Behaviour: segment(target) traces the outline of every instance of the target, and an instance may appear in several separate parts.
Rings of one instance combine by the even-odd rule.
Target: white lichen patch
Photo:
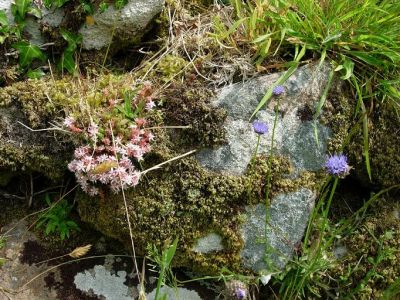
[[[224,249],[224,247],[222,243],[222,237],[219,235],[215,233],[211,233],[206,236],[197,240],[197,242],[193,249],[194,252],[196,252],[204,254],[210,253],[216,251],[220,251]]]
[[[76,288],[89,294],[93,294],[100,297],[101,296],[108,300],[129,300],[133,299],[135,291],[134,291],[126,285],[124,283],[126,280],[127,273],[124,271],[120,271],[113,275],[107,270],[105,266],[100,265],[96,265],[93,269],[89,270],[85,270],[84,272],[76,274],[74,281]]]

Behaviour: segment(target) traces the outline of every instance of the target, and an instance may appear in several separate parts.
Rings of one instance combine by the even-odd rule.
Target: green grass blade
[[[304,56],[306,49],[305,45],[300,52],[296,51],[296,54],[295,59],[292,63],[294,64],[283,74],[282,74],[275,84],[274,84],[269,88],[264,96],[260,101],[252,115],[251,114],[250,120],[254,117],[257,112],[265,105],[272,96],[273,90],[277,85],[280,85],[284,83],[297,69],[299,65],[300,59]]]
[[[367,171],[370,181],[372,181],[371,168],[370,164],[369,151],[369,136],[368,121],[368,117],[365,106],[363,102],[361,102],[361,107],[363,114],[363,153],[365,161],[365,163]]]

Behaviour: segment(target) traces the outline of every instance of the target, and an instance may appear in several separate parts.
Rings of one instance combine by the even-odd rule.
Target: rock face
[[[46,38],[41,34],[40,27],[43,25],[47,25],[54,28],[58,27],[62,23],[65,13],[63,9],[59,9],[51,8],[53,9],[48,9],[44,8],[40,8],[41,18],[37,19],[28,15],[25,20],[26,21],[26,25],[24,29],[27,34],[28,34],[30,42],[36,45],[40,45],[46,43]],[[12,0],[0,0],[0,10],[4,10],[8,18],[10,24],[14,24],[14,17],[11,10],[11,6],[14,1]]]
[[[162,11],[165,0],[130,0],[122,9],[117,9],[112,5],[103,12],[98,12],[93,15],[94,22],[83,24],[79,31],[82,35],[83,39],[83,49],[90,50],[99,50],[108,46],[113,42],[113,47],[118,48],[122,45],[131,44],[139,41],[149,28],[152,20]],[[28,34],[31,42],[37,45],[46,44],[46,39],[42,34],[40,28],[43,24],[52,28],[57,28],[63,21],[66,15],[64,8],[55,8],[47,9],[40,6],[41,18],[37,19],[27,15],[25,30]],[[14,18],[11,12],[11,4],[15,1],[11,0],[0,0],[0,10],[5,10],[7,16],[10,22],[13,23]]]
[[[294,170],[287,177],[296,178],[302,171],[315,172],[322,169],[326,154],[328,140],[332,131],[318,121],[311,121],[309,116],[303,116],[308,111],[312,111],[319,99],[327,81],[327,71],[326,67],[319,69],[315,66],[304,66],[292,75],[284,85],[285,91],[283,95],[272,98],[266,110],[260,110],[255,118],[269,124],[269,134],[260,137],[259,154],[264,154],[268,156],[271,150],[272,134],[274,130],[274,141],[273,154],[288,157]],[[297,190],[289,193],[280,193],[273,197],[269,208],[262,204],[251,206],[246,206],[246,220],[241,229],[244,245],[241,255],[244,266],[258,272],[284,268],[285,264],[291,256],[297,244],[301,239],[316,197],[315,191],[301,187]],[[236,175],[243,175],[254,154],[258,137],[249,121],[254,109],[267,90],[278,78],[281,74],[274,74],[253,79],[245,83],[234,84],[223,89],[213,104],[217,107],[224,107],[229,114],[224,126],[227,133],[227,144],[217,149],[206,149],[197,154],[197,158],[202,165],[211,170]],[[276,117],[275,113],[276,107],[279,112]]]
[[[79,31],[82,35],[83,39],[83,48],[88,50],[90,49],[94,49],[98,50],[111,44],[113,40],[118,40],[119,42],[128,43],[137,42],[143,35],[154,17],[161,12],[164,4],[164,0],[130,0],[123,8],[118,10],[111,6],[105,12],[98,12],[93,16],[94,20],[94,25],[85,24]]]
[[[178,249],[174,259],[175,265],[188,267],[201,272],[216,272],[225,265],[237,271],[245,269],[264,274],[269,274],[283,267],[292,255],[302,237],[316,197],[316,184],[324,175],[323,168],[328,141],[333,131],[318,120],[312,120],[312,113],[325,87],[329,67],[310,65],[299,68],[284,85],[285,91],[279,98],[273,97],[267,108],[259,112],[255,118],[267,122],[269,126],[268,134],[261,136],[257,157],[253,160],[258,137],[254,132],[249,118],[263,95],[281,74],[272,74],[229,86],[221,90],[210,104],[216,108],[208,113],[225,109],[227,117],[221,129],[226,131],[226,143],[216,148],[202,149],[195,157],[185,158],[165,166],[162,170],[148,173],[141,184],[125,192],[135,245],[138,253],[145,253],[149,242],[160,248],[168,241],[179,237]],[[83,220],[94,225],[97,229],[130,245],[129,234],[126,223],[125,208],[121,196],[108,193],[103,200],[78,193],[79,212]],[[177,140],[176,135],[171,134],[164,145],[160,139],[152,152],[158,163],[174,156],[182,150],[166,155],[165,151]],[[268,206],[265,206],[266,179],[270,169],[271,185]],[[273,158],[269,161],[273,131],[274,135]],[[279,99],[279,107],[277,117],[274,109]],[[147,169],[156,163],[148,162]],[[182,99],[183,105],[190,105]],[[179,107],[174,110],[179,113]]]
[[[275,127],[274,146],[274,153],[289,157],[296,171],[315,171],[320,170],[325,158],[327,141],[330,135],[330,129],[318,122],[311,121],[312,115],[304,116],[308,110],[312,112],[327,82],[327,72],[326,67],[320,70],[315,67],[306,66],[300,69],[289,78],[285,85],[285,91],[280,100],[279,107],[280,113]],[[215,106],[225,108],[229,114],[225,124],[228,143],[216,150],[206,149],[197,155],[199,162],[206,167],[221,172],[238,175],[243,175],[253,155],[257,141],[257,135],[253,130],[249,120],[255,108],[269,87],[279,78],[280,74],[273,74],[253,79],[245,83],[234,84],[223,89],[214,103]],[[274,108],[277,103],[278,98],[272,98],[267,109],[259,111],[255,118],[269,124],[269,134],[261,138],[260,143],[259,153],[269,154],[275,117]],[[315,138],[315,132],[318,132],[318,144]]]
[[[47,175],[48,178],[59,179],[64,173],[64,169],[69,159],[66,148],[55,140],[51,133],[45,131],[39,132],[33,132],[21,124],[29,124],[23,113],[16,106],[0,107],[0,171],[5,170],[8,174],[10,171],[25,172],[38,172]]]
[[[302,188],[295,192],[279,194],[272,199],[272,203],[267,210],[264,204],[260,204],[246,207],[246,220],[241,230],[244,241],[244,247],[241,253],[244,266],[257,272],[270,271],[283,268],[290,258],[297,244],[301,241],[315,198],[315,193],[308,189]],[[265,231],[266,215],[266,210],[268,215],[268,224]]]

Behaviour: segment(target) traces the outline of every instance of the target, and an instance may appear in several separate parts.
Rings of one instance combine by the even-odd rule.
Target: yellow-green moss
[[[349,235],[342,239],[341,243],[347,247],[347,254],[342,258],[336,262],[326,274],[325,279],[334,278],[335,282],[330,281],[329,285],[334,288],[344,297],[349,295],[354,292],[353,299],[380,299],[384,290],[397,279],[400,277],[400,267],[399,263],[400,257],[400,221],[399,216],[400,212],[400,208],[396,200],[392,199],[391,200],[379,199],[375,206],[362,223],[353,231]],[[368,273],[374,275],[368,280],[364,281]],[[364,283],[363,287],[359,286],[360,283]]]
[[[372,183],[379,188],[389,187],[400,182],[400,151],[399,153],[400,137],[399,130],[400,124],[400,120],[394,109],[382,103],[379,108],[375,108],[374,112],[369,118],[369,153],[372,176]],[[363,140],[362,129],[361,127],[351,142],[349,148],[353,154],[353,158],[356,163],[355,168],[359,177],[364,179],[365,183],[370,183],[367,175],[363,155]]]
[[[186,61],[186,60],[179,56],[169,54],[164,56],[163,56],[159,62],[156,69],[160,74],[164,81],[169,81],[177,74],[187,65],[190,63]]]
[[[45,78],[41,80],[29,80],[17,83],[0,89],[0,115],[4,118],[2,121],[4,126],[0,129],[0,168],[7,170],[30,172],[35,171],[43,174],[52,179],[60,178],[64,173],[72,151],[71,142],[81,140],[68,133],[62,133],[58,131],[47,131],[34,132],[27,129],[17,122],[35,129],[42,129],[53,127],[54,123],[61,124],[66,114],[76,118],[80,123],[85,124],[91,119],[98,120],[105,120],[114,119],[118,128],[126,118],[116,117],[112,110],[103,110],[109,106],[107,101],[112,98],[119,99],[123,98],[123,91],[131,87],[133,80],[131,76],[102,75],[95,80],[81,80],[68,76],[60,80],[54,80],[50,78]],[[100,111],[101,115],[97,115]]]

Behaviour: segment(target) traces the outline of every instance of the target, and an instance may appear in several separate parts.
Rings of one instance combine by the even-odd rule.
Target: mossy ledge
[[[203,273],[217,273],[224,265],[235,271],[242,271],[240,265],[240,253],[243,243],[239,228],[243,220],[242,215],[245,205],[261,202],[265,187],[265,176],[268,171],[266,157],[260,157],[257,161],[258,167],[247,175],[242,177],[223,175],[208,171],[201,167],[195,159],[187,158],[171,164],[161,170],[150,173],[141,179],[141,183],[136,188],[128,190],[125,194],[132,226],[133,238],[137,252],[142,255],[146,254],[145,249],[148,244],[154,244],[161,249],[167,242],[179,237],[179,249],[174,260],[175,266],[189,267],[193,270]],[[129,232],[126,219],[123,197],[106,191],[101,197],[92,198],[81,192],[76,195],[79,212],[82,220],[89,223],[105,234],[121,241],[130,249]],[[284,158],[275,158],[272,165],[276,167],[272,173],[272,197],[279,192],[293,191],[306,183],[313,185],[316,176],[305,173],[298,179],[293,181],[283,178],[283,174],[289,170],[285,168]],[[209,254],[200,254],[192,251],[195,241],[210,232],[215,232],[222,236],[225,250]]]

